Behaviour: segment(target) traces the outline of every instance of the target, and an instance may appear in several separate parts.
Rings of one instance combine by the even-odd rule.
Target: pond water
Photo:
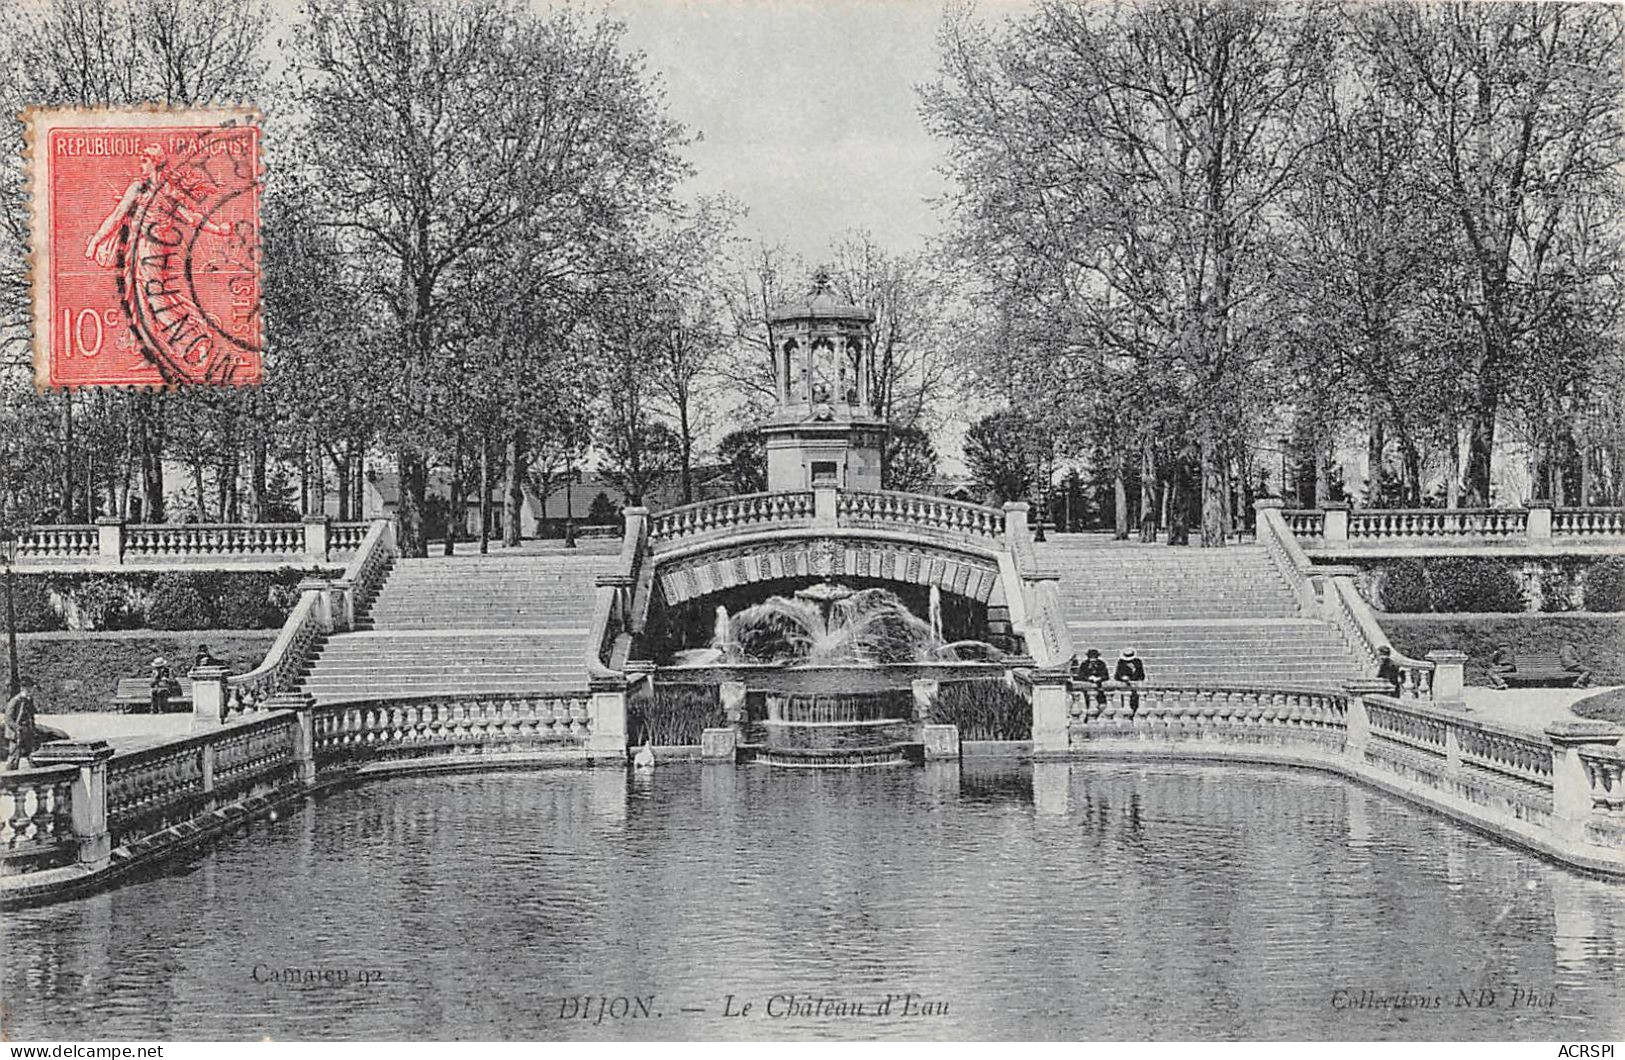
[[[82,900],[5,915],[4,1032],[9,1039],[478,1038],[1195,1038],[1620,1039],[1625,1029],[1625,885],[1583,878],[1334,777],[1258,767],[1068,763],[1029,765],[973,764],[824,772],[666,765],[644,778],[609,770],[399,778],[332,793],[229,837],[149,878]]]

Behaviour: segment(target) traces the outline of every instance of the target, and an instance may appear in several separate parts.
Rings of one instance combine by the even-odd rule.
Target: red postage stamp
[[[247,385],[261,382],[263,339],[260,298],[260,132],[255,111],[243,108],[193,110],[39,109],[27,111],[31,196],[34,356],[37,387],[216,385]]]

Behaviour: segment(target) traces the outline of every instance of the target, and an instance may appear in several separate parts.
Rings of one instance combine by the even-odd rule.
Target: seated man
[[[152,664],[152,673],[150,679],[150,701],[149,708],[151,713],[168,713],[170,698],[177,695],[181,692],[179,683],[171,674],[167,661],[162,657],[157,657]]]
[[[1087,650],[1085,659],[1078,663],[1075,669],[1074,679],[1093,687],[1097,704],[1103,706],[1106,701],[1103,687],[1109,676],[1107,665],[1101,657],[1099,650],[1091,648]]]
[[[1132,715],[1138,708],[1138,685],[1146,680],[1144,664],[1138,657],[1134,648],[1124,648],[1121,653],[1114,671],[1114,680],[1127,686],[1129,690],[1129,704]]]
[[[214,657],[206,644],[200,644],[195,655],[192,665],[192,669],[208,666],[212,667],[222,665],[221,661]]]
[[[1580,688],[1588,687],[1591,679],[1591,672],[1582,663],[1578,652],[1572,642],[1565,641],[1561,647],[1558,656],[1559,662],[1565,672],[1578,674],[1573,687]]]
[[[1392,693],[1395,698],[1400,697],[1404,681],[1404,672],[1393,659],[1391,647],[1384,645],[1378,648],[1379,664],[1376,679],[1388,683],[1392,688]]]
[[[1514,673],[1518,670],[1512,650],[1509,645],[1503,644],[1497,648],[1491,657],[1489,678],[1492,688],[1505,690],[1508,686],[1504,674]]]

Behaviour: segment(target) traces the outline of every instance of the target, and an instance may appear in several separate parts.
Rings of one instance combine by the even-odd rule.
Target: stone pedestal
[[[193,729],[217,727],[225,720],[228,705],[227,690],[228,669],[222,666],[203,666],[193,669],[189,674],[192,684],[193,706]]]
[[[1553,506],[1550,500],[1538,499],[1527,502],[1527,517],[1526,532],[1529,540],[1550,540],[1552,536],[1552,524]]]
[[[1035,756],[1052,755],[1064,755],[1069,751],[1070,695],[1067,685],[1068,675],[1065,670],[1034,670],[1025,678],[1031,686],[1033,714],[1033,752]]]
[[[304,693],[294,692],[283,692],[267,697],[263,704],[265,711],[290,710],[296,713],[297,726],[295,734],[294,756],[296,764],[296,774],[300,784],[305,787],[311,787],[316,782],[317,770],[314,725],[314,697]]]
[[[586,748],[593,755],[617,754],[624,756],[626,750],[627,728],[626,721],[627,689],[624,683],[601,683],[594,681],[591,687],[590,705],[591,729]]]
[[[818,480],[813,483],[814,505],[814,524],[821,527],[834,527],[838,525],[837,506],[837,490],[832,480]]]
[[[960,739],[957,725],[924,724],[922,728],[922,736],[925,760],[930,761],[956,759],[960,758]]]
[[[1326,541],[1348,541],[1349,507],[1348,502],[1328,501],[1324,507],[1323,536]]]
[[[116,516],[104,516],[97,519],[98,535],[98,559],[102,564],[122,564],[124,521]]]
[[[303,519],[304,552],[307,559],[318,562],[327,562],[329,546],[329,518],[324,515],[305,515]]]
[[[733,763],[736,757],[737,745],[737,732],[733,727],[725,728],[707,728],[702,731],[701,744],[701,758],[708,762],[720,762]]]
[[[105,740],[57,741],[43,745],[30,758],[36,768],[63,765],[78,765],[78,775],[73,782],[70,794],[72,825],[77,848],[76,862],[94,871],[106,867],[110,859],[111,849],[107,815],[107,764],[114,752]]]
[[[1594,811],[1591,780],[1577,752],[1582,749],[1618,746],[1625,732],[1620,726],[1606,722],[1577,719],[1564,719],[1548,725],[1544,731],[1552,746],[1553,829],[1568,842],[1584,842],[1586,821]]]
[[[1464,699],[1464,667],[1468,657],[1465,653],[1452,650],[1436,650],[1427,652],[1426,659],[1434,663],[1432,686],[1432,700],[1438,703],[1461,703]]]

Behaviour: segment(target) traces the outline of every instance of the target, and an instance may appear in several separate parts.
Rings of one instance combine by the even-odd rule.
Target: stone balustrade
[[[890,491],[875,492],[843,491],[836,496],[836,514],[838,525],[843,527],[892,530],[945,536],[956,539],[977,539],[988,542],[1002,542],[1005,531],[1005,513],[999,509],[953,499]]]
[[[1367,674],[1374,677],[1383,647],[1402,673],[1400,696],[1454,703],[1462,698],[1465,656],[1456,652],[1432,652],[1427,659],[1413,659],[1393,647],[1382,630],[1369,606],[1359,594],[1352,579],[1353,568],[1314,565],[1291,530],[1289,520],[1278,499],[1268,498],[1256,501],[1256,534],[1281,576],[1293,587],[1303,614],[1335,623]],[[1338,509],[1327,509],[1326,516],[1332,516]]]
[[[649,519],[648,542],[657,549],[679,542],[693,541],[750,529],[774,529],[795,528],[810,525],[814,517],[814,493],[808,490],[737,495],[686,505],[656,513]]]
[[[453,755],[484,755],[546,750],[585,749],[591,738],[594,720],[590,695],[583,693],[484,695],[345,702],[317,707],[313,716],[314,754],[319,769],[339,763],[351,765]]]
[[[1579,542],[1625,536],[1625,507],[1556,508],[1538,500],[1521,508],[1399,509],[1373,509],[1351,510],[1346,503],[1330,503],[1323,509],[1281,510],[1285,524],[1295,537],[1323,548],[1351,545],[1379,546],[1387,543],[1448,544],[1506,544]]]
[[[52,767],[0,773],[0,854],[5,874],[53,868],[72,860],[75,847],[72,812],[72,788],[79,771],[74,765]]]
[[[325,563],[346,558],[360,548],[371,523],[334,523],[323,517],[309,517],[299,523],[190,524],[129,524],[115,518],[100,519],[96,525],[42,525],[25,528],[19,535],[18,566],[24,568],[107,566],[160,566],[256,564],[280,563],[293,564]]]
[[[1005,533],[1005,513],[995,508],[944,498],[897,492],[838,491],[822,488],[816,490],[750,494],[697,503],[653,514],[650,520],[649,544],[656,553],[681,544],[753,530],[799,529],[814,526],[892,531],[984,544],[1002,544]]]
[[[375,519],[341,577],[333,581],[315,580],[301,583],[301,593],[264,660],[250,672],[229,677],[225,686],[225,712],[238,713],[260,709],[268,698],[293,687],[322,637],[334,631],[352,629],[357,614],[363,614],[385,579],[396,555],[394,523]]]
[[[1105,694],[1070,682],[1062,672],[1029,674],[1034,707],[1034,754],[1041,757],[1157,756],[1280,762],[1329,769],[1423,804],[1509,840],[1595,871],[1625,876],[1625,751],[1619,726],[1575,720],[1554,723],[1541,735],[1494,724],[1422,701],[1395,699],[1381,683],[1359,682],[1338,693],[1320,689],[1176,688],[1107,689]]]

